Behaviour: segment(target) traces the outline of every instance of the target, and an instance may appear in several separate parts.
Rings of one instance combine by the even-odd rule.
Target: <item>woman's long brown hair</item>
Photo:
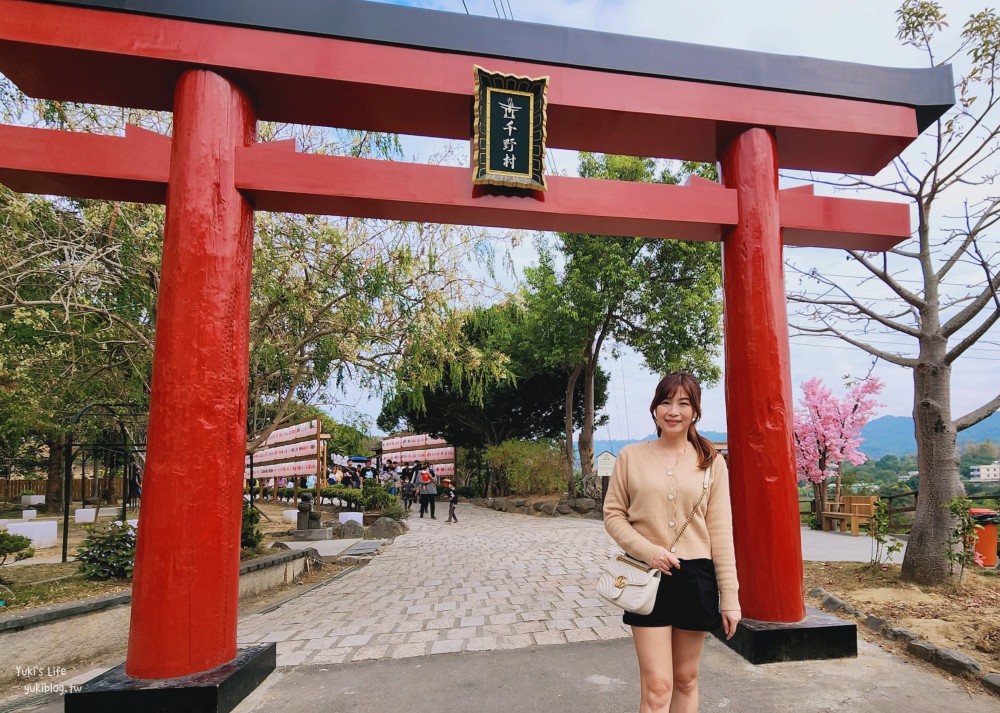
[[[695,416],[689,427],[687,437],[698,455],[699,461],[699,468],[707,468],[711,466],[717,452],[711,441],[698,433],[696,427],[696,423],[701,417],[701,389],[700,384],[694,376],[687,372],[674,372],[662,378],[656,387],[655,394],[650,406],[650,412],[655,422],[655,410],[658,405],[671,399],[679,389],[683,390],[691,402]],[[662,432],[658,424],[656,425],[657,437]]]

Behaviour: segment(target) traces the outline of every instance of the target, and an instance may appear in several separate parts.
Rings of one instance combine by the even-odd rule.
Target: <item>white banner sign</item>
[[[382,443],[383,459],[395,463],[409,464],[415,461],[454,461],[455,455],[455,448],[448,446],[446,439],[434,438],[426,434],[418,434],[384,439]]]
[[[453,447],[441,448],[429,449],[425,451],[425,458],[427,461],[450,460],[454,460],[455,455]]]
[[[319,423],[316,419],[275,430],[271,434],[262,445],[267,446],[305,438],[319,435]]]
[[[405,449],[423,448],[426,444],[427,436],[424,434],[417,435],[403,436],[401,439],[401,447]]]
[[[438,464],[433,464],[434,471],[437,476],[448,477],[454,476],[455,472],[454,463],[442,463]]]
[[[295,458],[301,458],[305,456],[314,455],[318,455],[318,443],[315,439],[292,444],[265,449],[254,453],[254,465],[264,463]],[[247,455],[245,459],[245,465],[249,465],[251,456]]]
[[[253,475],[255,479],[264,479],[278,477],[297,477],[313,475],[317,475],[319,471],[319,464],[314,458],[313,460],[293,462],[272,465],[258,466],[255,463]],[[244,474],[245,479],[250,479],[250,469],[246,468]]]
[[[394,461],[398,460],[405,463],[411,463],[414,461],[425,461],[425,450],[407,450],[392,455],[391,458]]]

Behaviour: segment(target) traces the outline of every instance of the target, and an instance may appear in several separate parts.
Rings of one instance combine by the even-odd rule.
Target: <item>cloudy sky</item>
[[[911,48],[901,46],[895,38],[897,3],[889,0],[840,0],[824,3],[799,0],[704,0],[700,2],[661,0],[464,0],[387,0],[398,4],[495,17],[500,14],[517,20],[781,54],[808,56],[877,65],[907,67],[924,67],[926,59]],[[628,353],[619,361],[605,360],[613,381],[607,409],[611,423],[599,431],[598,438],[639,438],[649,434],[647,405],[657,378],[642,368],[640,358]],[[864,377],[872,367],[872,357],[835,339],[812,336],[792,339],[792,376],[797,400],[801,381],[817,375],[837,390],[846,378]],[[955,417],[975,408],[994,395],[1000,381],[994,377],[1000,357],[1000,348],[995,341],[985,341],[956,362],[953,379],[953,408]],[[872,304],[891,309],[885,287],[868,282],[858,285],[859,270],[851,268],[840,251],[787,249],[785,259],[804,269],[820,268]],[[880,361],[872,372],[886,383],[881,414],[910,415],[913,391],[911,371]],[[705,391],[703,426],[709,430],[726,430],[724,397],[721,385]],[[914,342],[900,334],[871,335],[868,341],[884,350],[913,355]],[[971,12],[982,9],[988,2],[944,1],[954,32]],[[949,289],[960,292],[982,280],[982,272],[957,270],[949,279]],[[573,173],[577,161],[572,153],[555,151],[554,164],[561,173]],[[917,289],[920,276],[901,262],[897,276],[904,285]],[[379,405],[352,394],[349,400],[363,413],[377,414]],[[513,255],[519,265],[535,259],[529,241]],[[413,155],[432,151],[428,141],[412,141],[406,145]],[[793,270],[786,271],[786,285],[791,292],[803,284]],[[963,196],[954,196],[941,213],[960,212]],[[912,161],[919,161],[922,150],[918,143],[904,155]],[[861,196],[873,200],[887,200],[885,194]],[[784,177],[783,184],[794,185],[798,176]],[[816,192],[832,194],[832,189],[821,187]],[[987,336],[996,341],[1000,329]]]

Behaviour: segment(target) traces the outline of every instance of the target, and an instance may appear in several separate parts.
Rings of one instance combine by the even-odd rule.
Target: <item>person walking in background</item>
[[[615,463],[604,507],[605,529],[627,554],[662,572],[654,607],[648,616],[625,611],[622,621],[631,627],[640,673],[640,712],[696,713],[699,701],[698,676],[706,632],[722,626],[728,638],[732,638],[741,619],[727,465],[709,440],[698,434],[695,424],[702,417],[699,382],[688,373],[671,373],[658,382],[650,408],[658,436],[657,440],[631,444],[622,449]]]
[[[435,482],[428,469],[419,469],[418,491],[420,498],[420,517],[423,518],[425,513],[429,510],[431,519],[436,519],[435,514],[435,504],[437,493],[437,488]]]
[[[445,479],[443,483],[448,489],[449,514],[448,517],[447,522],[451,523],[453,522],[457,524],[456,507],[458,500],[457,491],[453,483],[449,479]]]
[[[409,511],[416,499],[416,486],[411,475],[407,474],[407,475],[402,476],[402,494],[404,506]]]

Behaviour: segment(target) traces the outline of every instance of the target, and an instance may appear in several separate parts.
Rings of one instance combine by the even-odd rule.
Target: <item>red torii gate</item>
[[[0,125],[0,182],[20,192],[167,204],[143,508],[136,564],[126,674],[131,679],[166,679],[208,671],[233,661],[236,653],[239,529],[245,432],[250,271],[254,209],[723,242],[726,347],[725,374],[737,556],[744,616],[770,624],[802,625],[805,615],[791,415],[793,410],[782,260],[782,244],[884,250],[911,236],[907,206],[813,196],[808,188],[778,191],[778,167],[873,174],[882,168],[954,102],[950,69],[900,70],[727,50],[347,0],[221,0],[210,4],[189,0],[0,0],[0,69],[31,96],[174,112],[173,139],[130,127],[121,138]],[[257,119],[469,139],[473,64],[522,75],[549,75],[548,147],[721,162],[723,184],[649,185],[552,176],[547,193],[518,198],[473,187],[468,169],[302,154],[290,142],[257,143]],[[188,504],[189,480],[218,477],[219,500]]]

